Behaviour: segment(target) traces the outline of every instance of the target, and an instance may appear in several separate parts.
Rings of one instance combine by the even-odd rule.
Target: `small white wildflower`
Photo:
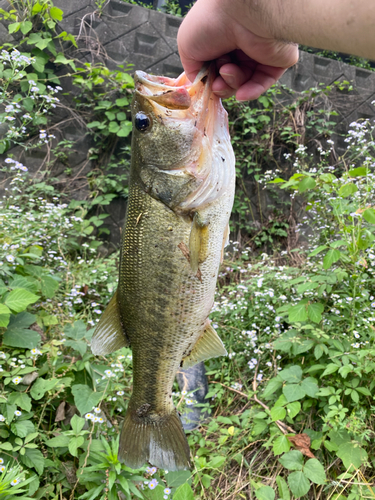
[[[14,412],[15,416],[21,416],[22,414],[22,412],[18,410],[17,410]]]

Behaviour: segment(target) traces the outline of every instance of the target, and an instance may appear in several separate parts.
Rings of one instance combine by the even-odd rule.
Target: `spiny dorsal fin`
[[[220,356],[227,355],[227,352],[221,340],[214,329],[211,325],[208,319],[202,336],[198,340],[189,354],[189,355],[183,358],[182,365],[183,368],[188,368],[195,365],[197,363],[211,358]]]
[[[209,227],[209,222],[202,219],[199,213],[197,211],[194,215],[189,241],[189,248],[190,260],[191,268],[194,274],[197,273],[199,264],[205,261],[208,255]]]
[[[115,293],[101,317],[99,322],[96,327],[91,342],[91,350],[94,355],[104,355],[109,354],[129,345],[129,343],[125,335],[122,324],[117,296],[117,290]]]

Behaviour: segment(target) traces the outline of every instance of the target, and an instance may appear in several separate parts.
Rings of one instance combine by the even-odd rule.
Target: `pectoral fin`
[[[129,345],[129,343],[123,329],[117,296],[117,290],[101,317],[99,322],[96,327],[91,342],[91,350],[94,355],[104,355],[109,354]]]
[[[214,329],[211,325],[209,320],[207,320],[206,326],[202,336],[198,340],[194,346],[191,351],[182,361],[182,368],[189,368],[197,363],[211,358],[220,356],[227,355],[227,352],[221,340]]]
[[[197,273],[199,264],[205,261],[208,255],[209,227],[209,222],[202,219],[198,212],[196,212],[193,219],[192,227],[190,235],[189,244],[189,251],[191,268],[193,273]]]
[[[222,263],[224,258],[224,251],[229,242],[229,237],[230,231],[229,222],[223,234],[223,241],[222,245],[221,258],[220,263]]]

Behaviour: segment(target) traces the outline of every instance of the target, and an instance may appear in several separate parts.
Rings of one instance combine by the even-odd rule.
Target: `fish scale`
[[[190,452],[180,419],[172,401],[172,386],[179,367],[187,367],[208,358],[226,354],[225,348],[207,319],[213,304],[218,271],[228,230],[228,223],[233,202],[235,173],[233,152],[230,143],[226,114],[218,98],[212,94],[213,69],[206,69],[192,85],[184,75],[175,80],[136,73],[136,90],[132,106],[133,125],[132,156],[127,212],[122,241],[118,289],[102,316],[92,338],[92,351],[96,354],[107,354],[127,345],[131,346],[133,354],[133,389],[120,438],[119,458],[132,468],[139,468],[147,461],[153,465],[170,470],[186,469],[190,464]]]

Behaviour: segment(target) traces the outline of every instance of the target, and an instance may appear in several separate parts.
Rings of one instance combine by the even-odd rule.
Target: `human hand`
[[[253,0],[206,0],[198,0],[190,11],[181,25],[178,34],[178,45],[182,63],[188,77],[192,82],[205,61],[216,60],[219,75],[213,83],[213,91],[220,97],[225,98],[235,95],[239,101],[256,99],[280,78],[286,69],[296,63],[298,59],[298,47],[294,44],[287,43],[276,39],[268,25],[269,19],[265,22],[261,17],[266,17],[259,8],[252,7]]]

